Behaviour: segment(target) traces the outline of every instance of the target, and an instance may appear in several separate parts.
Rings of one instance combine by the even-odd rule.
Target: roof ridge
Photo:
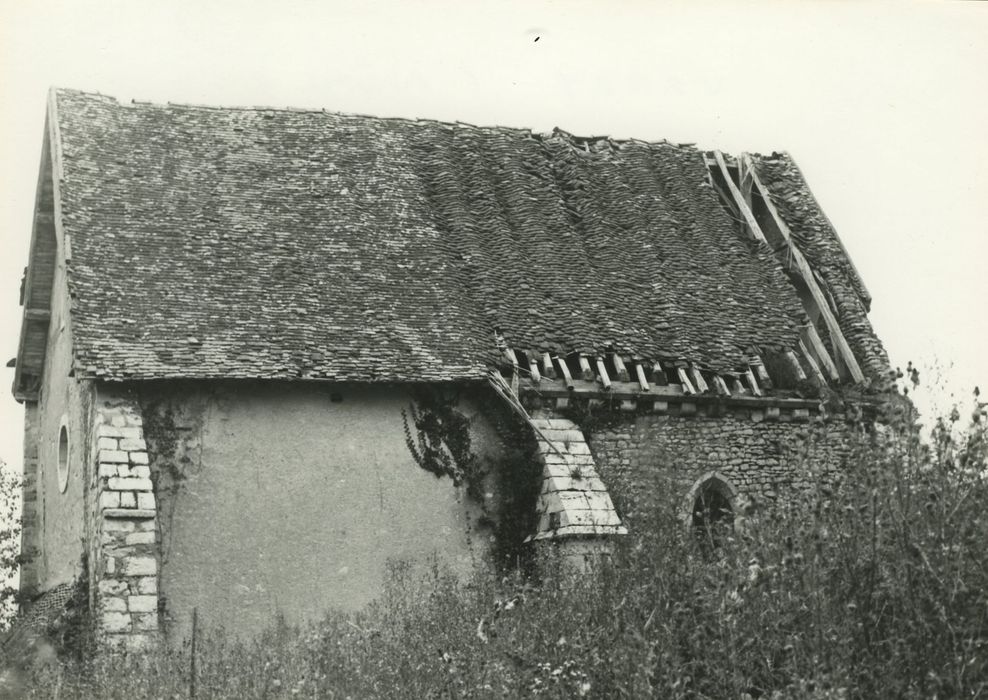
[[[201,103],[142,100],[134,98],[128,100],[98,92],[62,87],[52,87],[51,92],[57,95],[64,94],[94,98],[128,108],[145,107],[169,108],[226,112],[242,112],[320,114],[349,118],[369,119],[381,122],[398,122],[417,125],[428,124],[454,128],[461,128],[489,132],[505,132],[526,134],[535,137],[545,139],[561,135],[574,145],[592,141],[607,140],[617,144],[642,144],[654,146],[670,146],[684,150],[701,151],[694,143],[674,143],[664,139],[652,140],[635,137],[617,138],[606,134],[583,136],[572,133],[557,126],[549,131],[537,131],[529,127],[498,124],[482,125],[457,120],[449,121],[428,117],[383,116],[363,113],[332,110],[326,108],[259,105],[214,105]]]

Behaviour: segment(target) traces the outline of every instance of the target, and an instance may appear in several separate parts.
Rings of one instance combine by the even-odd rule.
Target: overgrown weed
[[[954,429],[959,413],[939,423],[929,443],[919,441],[908,410],[887,417],[888,428],[861,432],[838,479],[804,464],[806,489],[789,495],[776,509],[745,514],[744,524],[713,548],[687,533],[677,501],[671,498],[652,513],[655,527],[619,542],[611,557],[575,574],[550,556],[538,581],[517,574],[499,578],[490,573],[462,582],[436,562],[425,577],[415,578],[407,566],[393,565],[382,598],[359,614],[330,614],[318,624],[297,627],[281,619],[256,640],[238,641],[216,630],[198,638],[195,686],[199,698],[482,698],[486,697],[719,698],[950,698],[988,695],[988,489],[984,414],[978,410],[963,436]],[[191,696],[189,645],[159,651],[144,658],[94,658],[64,665],[39,677],[30,697],[151,699]]]

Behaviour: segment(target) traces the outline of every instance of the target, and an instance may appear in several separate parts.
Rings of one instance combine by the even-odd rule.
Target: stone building
[[[527,523],[514,544],[563,543],[577,549],[642,527],[659,477],[672,484],[687,526],[730,517],[743,498],[772,502],[795,485],[794,446],[811,423],[822,430],[808,457],[827,469],[838,469],[849,429],[840,411],[823,409],[837,395],[856,411],[888,376],[888,360],[867,319],[869,293],[792,159],[786,154],[730,156],[685,145],[329,113],[320,111],[126,103],[101,95],[55,89],[49,99],[30,256],[22,290],[23,323],[12,391],[25,408],[25,549],[36,553],[20,579],[39,606],[80,579],[107,643],[133,647],[186,635],[191,614],[245,634],[268,623],[276,611],[298,620],[332,608],[357,609],[379,594],[389,560],[438,557],[459,572],[488,565],[511,524]],[[529,440],[536,471],[470,477],[464,464],[490,463]],[[456,423],[469,444],[436,433],[436,414]],[[523,437],[505,431],[505,414],[523,423]]]

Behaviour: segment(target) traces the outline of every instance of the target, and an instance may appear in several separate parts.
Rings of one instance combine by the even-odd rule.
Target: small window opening
[[[64,418],[59,430],[57,453],[57,461],[58,479],[60,492],[64,493],[67,487],[68,480],[70,447],[67,423]]]
[[[711,546],[720,546],[733,531],[734,521],[734,514],[730,499],[724,488],[716,481],[710,480],[701,487],[693,505],[692,518],[693,532],[701,544]]]

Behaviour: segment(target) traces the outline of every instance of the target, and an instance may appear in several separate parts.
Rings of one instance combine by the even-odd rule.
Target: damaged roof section
[[[679,360],[720,373],[746,368],[752,354],[796,348],[809,318],[773,250],[742,237],[712,187],[702,151],[684,145],[577,138],[559,130],[545,136],[522,130],[292,110],[238,109],[122,103],[104,96],[61,90],[51,100],[60,168],[61,225],[73,242],[69,269],[77,376],[113,378],[305,378],[359,381],[434,381],[479,379],[502,359],[494,335],[527,352]]]

